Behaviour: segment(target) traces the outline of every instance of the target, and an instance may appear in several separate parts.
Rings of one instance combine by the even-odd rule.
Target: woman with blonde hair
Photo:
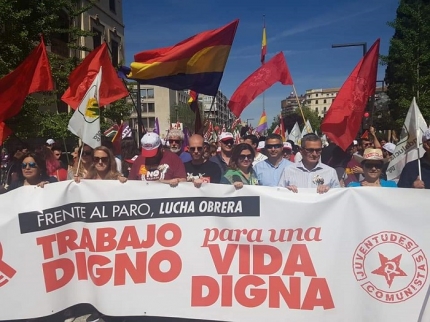
[[[127,181],[127,180],[122,174],[117,171],[117,167],[116,163],[115,158],[111,150],[104,146],[101,146],[94,149],[92,155],[92,162],[84,178],[86,179],[105,180],[118,180],[123,183]],[[80,181],[80,177],[75,175],[75,181],[78,182]]]
[[[93,150],[90,146],[89,146],[85,144],[81,146],[78,148],[77,161],[70,170],[69,168],[68,175],[68,179],[72,179],[76,177],[77,176],[81,178],[86,178],[86,176],[92,164]]]

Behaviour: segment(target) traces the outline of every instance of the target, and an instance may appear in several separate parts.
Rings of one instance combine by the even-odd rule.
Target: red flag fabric
[[[321,125],[321,131],[325,134],[337,145],[345,151],[355,138],[360,128],[363,116],[369,97],[375,94],[377,71],[379,53],[380,39],[377,39],[367,53],[359,62],[341,88],[330,108]]]
[[[121,155],[121,147],[122,137],[123,131],[125,127],[126,126],[124,122],[122,122],[118,129],[116,134],[115,135],[112,140],[113,146],[113,151],[115,155]]]
[[[109,55],[106,42],[92,51],[82,62],[78,67],[73,70],[69,77],[69,87],[60,99],[75,109],[77,108],[97,75],[101,66],[103,71],[101,84],[99,92],[99,106],[105,106],[128,95],[129,94],[128,90],[120,78],[118,77],[117,72],[113,66]]]
[[[240,85],[233,94],[228,104],[229,108],[236,117],[239,117],[243,110],[259,95],[277,82],[280,82],[284,85],[292,85],[293,83],[283,52],[280,52],[259,68],[246,79]]]
[[[200,111],[198,103],[198,93],[192,90],[191,89],[189,93],[190,98],[188,102],[189,105],[191,110],[195,113],[194,133],[198,134],[201,130],[203,126],[202,123]]]
[[[286,132],[285,129],[283,119],[281,114],[279,117],[279,121],[280,125],[279,123],[280,134],[283,140],[284,143],[286,141],[285,132]]]
[[[11,129],[3,122],[0,122],[0,146],[4,144],[2,143],[13,133]]]
[[[14,116],[19,113],[26,98],[29,94],[42,91],[52,91],[54,88],[54,84],[52,78],[51,70],[43,39],[42,37],[40,43],[20,65],[12,72],[0,79],[0,121],[6,120]]]

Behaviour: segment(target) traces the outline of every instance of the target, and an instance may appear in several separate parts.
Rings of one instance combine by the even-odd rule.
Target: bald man
[[[219,166],[215,163],[204,158],[205,149],[204,140],[202,136],[197,134],[193,134],[189,139],[189,152],[192,158],[192,160],[188,162],[184,163],[187,175],[187,181],[194,182],[195,187],[200,187],[203,182],[212,183],[219,183],[221,178],[221,171]]]

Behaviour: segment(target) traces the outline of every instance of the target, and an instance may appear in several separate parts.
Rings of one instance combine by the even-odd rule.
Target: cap
[[[391,143],[387,143],[383,145],[383,149],[387,151],[392,154],[394,153],[396,146],[395,144]]]
[[[141,155],[147,158],[149,158],[154,157],[157,153],[158,149],[161,144],[161,140],[158,134],[152,132],[148,132],[143,136],[141,140],[142,150]]]
[[[423,134],[422,139],[423,143],[429,140],[430,140],[430,129],[427,129]]]
[[[222,141],[232,139],[234,139],[234,137],[232,133],[230,132],[223,132],[219,135],[218,140],[218,141]]]
[[[292,145],[288,142],[283,142],[283,149],[288,149],[292,150]]]
[[[46,144],[51,145],[55,144],[55,141],[52,139],[48,139],[46,142]]]

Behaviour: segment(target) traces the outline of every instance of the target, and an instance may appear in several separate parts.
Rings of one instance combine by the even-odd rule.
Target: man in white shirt
[[[244,141],[244,143],[251,145],[254,150],[255,154],[255,157],[252,165],[254,166],[259,162],[263,161],[263,160],[267,159],[267,156],[257,151],[257,148],[259,143],[259,139],[254,135],[247,135],[243,137]]]

